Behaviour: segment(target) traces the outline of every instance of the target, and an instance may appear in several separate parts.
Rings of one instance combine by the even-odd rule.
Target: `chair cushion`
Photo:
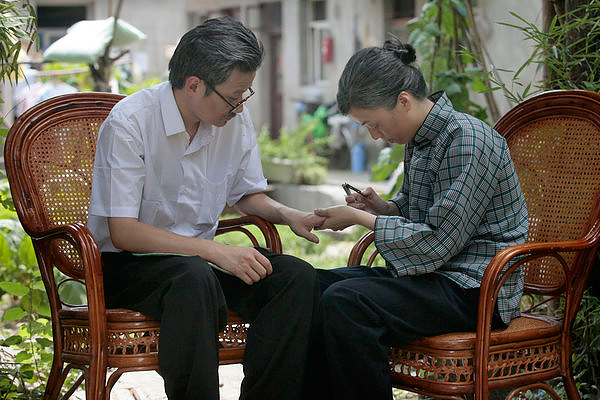
[[[394,386],[407,389],[426,386],[435,393],[451,394],[472,393],[474,386],[475,332],[460,332],[419,339],[405,346],[390,348],[390,365],[392,372],[392,382]],[[490,388],[502,385],[500,381],[507,378],[533,374],[543,374],[547,377],[559,375],[561,321],[550,317],[524,314],[521,317],[514,319],[507,329],[492,331],[488,361],[488,372]]]
[[[493,330],[491,334],[490,341],[491,345],[524,340],[542,337],[554,336],[560,333],[561,321],[551,317],[526,314],[522,314],[522,316],[512,320],[509,326],[505,329]],[[419,339],[411,343],[411,345],[430,347],[435,349],[454,350],[474,348],[475,342],[475,332],[461,332],[446,334]]]
[[[115,309],[106,309],[107,322],[135,322],[152,321],[155,320],[139,312],[122,308]],[[89,317],[88,307],[73,307],[71,308],[64,308],[59,311],[59,318],[62,319],[87,320]]]

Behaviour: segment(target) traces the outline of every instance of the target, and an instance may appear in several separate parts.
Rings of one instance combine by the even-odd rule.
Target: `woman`
[[[414,48],[393,38],[380,47],[362,49],[349,60],[339,81],[337,99],[339,110],[367,128],[373,138],[406,145],[403,184],[397,196],[386,202],[370,188],[346,197],[347,205],[315,210],[315,214],[326,218],[320,228],[338,230],[357,224],[375,231],[375,244],[388,266],[372,268],[362,266],[318,271],[322,290],[319,320],[320,341],[313,349],[313,372],[322,377],[327,375],[333,394],[319,391],[323,397],[341,399],[392,399],[387,348],[391,345],[400,345],[420,337],[475,329],[481,278],[489,262],[499,250],[525,241],[528,228],[526,205],[505,140],[488,125],[472,116],[456,111],[445,93],[439,92],[427,97],[427,88],[421,72],[411,65],[415,60]],[[509,278],[500,293],[494,318],[494,328],[504,327],[518,315],[523,283],[521,270],[517,270]]]

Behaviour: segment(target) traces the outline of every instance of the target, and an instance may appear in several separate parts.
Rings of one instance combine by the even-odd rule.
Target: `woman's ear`
[[[397,99],[397,106],[403,107],[404,111],[409,111],[412,107],[412,98],[410,94],[406,91],[402,91],[398,94]]]

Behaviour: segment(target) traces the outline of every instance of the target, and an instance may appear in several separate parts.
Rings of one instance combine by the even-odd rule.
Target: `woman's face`
[[[385,108],[369,109],[351,107],[349,115],[356,121],[367,128],[373,139],[381,139],[391,143],[405,144],[411,141],[414,137],[420,125],[415,122],[415,98],[406,92],[401,92],[395,107],[390,110]]]

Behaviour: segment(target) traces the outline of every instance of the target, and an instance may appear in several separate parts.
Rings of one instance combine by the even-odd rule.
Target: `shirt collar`
[[[428,114],[423,123],[417,132],[413,140],[416,146],[421,147],[430,143],[440,132],[444,130],[453,111],[453,106],[445,92],[440,91],[429,96],[429,99],[434,102],[434,105]]]
[[[184,122],[175,100],[171,84],[168,81],[161,84],[159,97],[160,101],[160,106],[165,132],[167,136],[186,132]]]
[[[165,133],[168,136],[184,133],[187,134],[182,116],[176,103],[172,88],[171,83],[168,81],[161,84],[160,91],[160,106]],[[192,142],[192,147],[187,151],[194,151],[203,146],[211,141],[214,135],[214,130],[212,125],[205,122],[201,121],[195,136]]]

